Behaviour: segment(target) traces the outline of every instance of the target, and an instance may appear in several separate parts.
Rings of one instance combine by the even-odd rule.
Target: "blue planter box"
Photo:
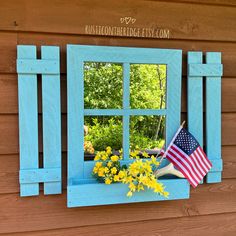
[[[141,202],[160,201],[167,200],[188,199],[190,192],[190,187],[188,181],[185,179],[161,179],[163,180],[158,180],[166,186],[165,190],[169,192],[169,198],[166,198],[155,193],[151,190],[142,191],[134,193],[132,197],[127,197],[126,195],[128,191],[128,186],[124,184],[120,183],[107,185],[102,183],[98,183],[92,180],[82,183],[75,182],[68,185],[67,193],[68,197],[67,206],[70,207],[80,207],[85,206],[104,205],[117,204],[130,203]]]

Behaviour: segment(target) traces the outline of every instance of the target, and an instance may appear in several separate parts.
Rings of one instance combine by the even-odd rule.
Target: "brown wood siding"
[[[123,0],[119,1],[111,0],[97,1],[73,0],[69,1],[61,0],[42,1],[24,0],[9,0],[1,2],[0,7],[0,234],[23,235],[124,235],[236,235],[236,101],[236,4],[234,0],[140,0]],[[186,117],[186,52],[191,50],[198,51],[221,51],[224,68],[224,75],[222,81],[222,154],[224,163],[223,180],[221,184],[204,184],[195,189],[191,189],[191,198],[187,200],[131,204],[70,209],[66,208],[66,157],[67,153],[66,134],[66,44],[82,44],[166,48],[178,48],[183,49],[183,87],[182,106],[183,118]],[[60,45],[61,56],[62,132],[63,154],[63,195],[45,196],[41,193],[38,197],[19,198],[18,172],[19,168],[17,79],[16,71],[16,44],[47,45]],[[84,26],[89,24],[104,25],[119,25],[119,18],[124,16],[131,16],[137,19],[136,27],[162,27],[170,30],[170,39],[158,39],[96,36],[89,36],[84,34]],[[42,112],[39,108],[39,120]],[[42,143],[39,150],[42,152]]]

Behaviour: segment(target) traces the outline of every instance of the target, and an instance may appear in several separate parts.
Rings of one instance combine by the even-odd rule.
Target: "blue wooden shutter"
[[[27,46],[19,45],[17,48],[17,62],[18,84],[19,114],[19,131],[20,153],[20,171],[19,175],[20,185],[20,196],[30,196],[39,194],[39,183],[44,183],[44,194],[54,194],[61,193],[61,128],[60,95],[59,47],[43,46],[41,48],[42,59],[36,59],[36,46]],[[38,131],[38,106],[37,83],[37,74],[42,74],[42,123],[43,129],[43,168],[39,168]]]
[[[222,163],[221,156],[221,78],[222,74],[221,53],[206,53],[206,64],[202,64],[203,56],[202,52],[189,52],[188,55],[188,129],[198,140],[201,146],[203,146],[203,80],[203,76],[206,77],[206,102],[205,100],[206,107],[205,116],[206,120],[205,124],[206,124],[205,148],[207,156],[212,161],[213,166],[207,176],[207,183],[221,182]]]

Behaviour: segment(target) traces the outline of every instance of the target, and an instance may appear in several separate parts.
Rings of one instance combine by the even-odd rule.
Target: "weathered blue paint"
[[[50,184],[56,183],[61,181],[61,167],[59,168],[44,168],[34,169],[20,170],[20,183],[39,183],[41,182],[46,184],[46,183],[50,182]],[[53,188],[51,189],[55,189],[54,188],[53,184],[52,186],[48,186]]]
[[[84,133],[83,129],[84,123],[84,76],[83,72],[84,66],[80,54],[77,54],[77,51],[72,48],[67,46],[67,93],[68,121],[67,127],[68,133],[68,182],[72,179],[79,178],[79,179],[83,178],[84,164],[84,150],[83,146],[84,142]]]
[[[189,71],[190,66],[202,63],[202,56],[203,58],[202,52],[188,52],[188,69],[187,90],[187,103],[188,129],[191,134],[198,140],[199,144],[203,147],[203,82],[202,77],[201,75],[195,76],[197,75],[192,75],[191,71]]]
[[[20,163],[20,171],[19,175],[20,183],[20,196],[30,196],[39,194],[39,182],[44,182],[44,194],[50,194],[61,193],[61,129],[60,94],[60,82],[59,59],[59,47],[42,47],[42,60],[36,59],[36,46],[25,46],[19,45],[17,48],[17,59],[18,85],[19,107]],[[37,73],[42,74],[42,102],[43,124],[43,158],[44,168],[39,168],[38,145],[38,118],[37,83]]]
[[[221,63],[221,53],[216,53],[210,52],[206,53],[206,64],[202,64],[202,52],[189,52],[188,55],[188,128],[191,133],[196,137],[202,147],[203,143],[203,93],[202,76],[206,76],[206,129],[206,143],[205,141],[206,149],[206,153],[208,157],[211,161],[213,165],[210,171],[207,175],[207,183],[211,183],[220,182],[221,180],[222,163],[221,156],[221,77],[223,73],[223,67]]]
[[[193,65],[201,65],[202,61],[202,52],[188,52],[188,67],[187,88],[187,106],[188,128],[189,132],[193,134],[196,139],[197,139],[199,143],[203,148],[203,80],[201,76],[200,75],[196,76],[191,69]],[[203,184],[203,180],[199,183]]]
[[[43,162],[44,168],[61,168],[61,120],[60,97],[60,76],[59,63],[60,59],[59,52],[60,54],[59,47],[52,47],[42,46],[41,51],[41,56],[43,61],[49,61],[51,60],[57,62],[58,66],[57,70],[57,74],[52,74],[42,73],[42,102],[43,124]],[[61,193],[61,179],[58,179],[58,182],[45,181],[44,188],[44,194],[56,194]]]
[[[218,63],[219,64],[199,64],[195,63],[197,64],[189,64],[188,71],[191,76],[222,76],[223,71],[223,67],[222,64]],[[190,54],[191,56],[191,53]]]
[[[59,62],[57,59],[55,60],[54,61],[52,57],[51,61],[50,59],[39,59],[35,60],[25,59],[18,59],[17,62],[17,69],[18,73],[37,74],[58,74],[59,72]]]
[[[84,115],[89,116],[124,116],[125,114],[130,116],[133,115],[166,115],[167,113],[168,112],[164,109],[157,110],[155,109],[117,109],[85,109],[84,111]]]
[[[123,66],[123,113],[124,111],[123,118],[123,158],[124,160],[128,160],[129,158],[129,132],[129,126],[130,116],[128,111],[130,110],[130,64],[128,63],[124,63]]]
[[[81,186],[75,182],[81,180],[85,180],[91,178],[91,172],[92,164],[87,169],[88,163],[84,162],[83,147],[83,133],[84,115],[118,115],[123,116],[123,138],[124,160],[129,162],[129,117],[132,115],[166,115],[166,141],[168,145],[180,124],[181,79],[182,57],[182,50],[176,50],[155,49],[135,48],[111,47],[73,45],[67,45],[67,68],[68,120],[68,201],[73,201],[76,203],[72,206],[77,206],[88,205],[82,201],[79,204],[80,198],[77,198],[77,189],[80,193],[80,187],[84,189],[86,193],[93,191],[91,188],[96,187],[103,189],[102,184],[95,185]],[[123,75],[124,79],[123,86],[123,109],[84,109],[84,91],[83,64],[88,61],[99,62],[108,62],[123,63]],[[129,102],[129,83],[130,63],[161,64],[167,64],[167,82],[166,109],[157,110],[153,109],[131,109]],[[125,202],[133,202],[126,197],[119,196],[115,198],[112,196],[114,203]],[[141,196],[137,201],[145,201],[145,197]],[[184,192],[188,192],[189,187],[184,185]],[[157,198],[155,194],[155,198],[151,197],[146,199],[153,200]],[[109,198],[106,202],[100,204],[109,204]],[[99,204],[96,200],[93,205]],[[76,194],[70,190],[75,189]],[[170,180],[174,182],[180,180]],[[119,201],[119,198],[124,199]],[[105,193],[108,195],[111,193]],[[94,196],[99,196],[95,194]]]
[[[160,180],[166,187],[166,189],[170,194],[169,198],[166,198],[155,193],[151,190],[141,191],[136,193],[130,198],[126,196],[128,190],[128,186],[120,183],[108,185],[103,184],[94,182],[82,183],[75,183],[69,186],[68,187],[68,198],[67,205],[68,207],[89,206],[100,205],[117,204],[128,203],[143,202],[156,201],[171,200],[184,199],[189,198],[189,182],[185,179],[166,179],[164,180]]]
[[[209,158],[212,162],[218,160],[216,161],[221,161],[221,80],[222,72],[217,73],[219,74],[214,74],[214,76],[207,76],[206,79],[206,153]],[[206,62],[208,65],[215,64],[221,64],[221,53],[213,52],[207,52],[206,55]],[[207,175],[207,183],[212,183],[221,182],[221,170],[216,172],[213,168]]]
[[[18,79],[18,91],[19,113],[19,129],[20,163],[20,170],[33,169],[38,169],[38,116],[37,85],[37,74],[23,74],[19,73],[17,67]],[[17,46],[17,59],[36,59],[36,46]],[[23,182],[20,186],[20,196],[30,196],[39,194],[39,183],[30,183],[24,184]]]

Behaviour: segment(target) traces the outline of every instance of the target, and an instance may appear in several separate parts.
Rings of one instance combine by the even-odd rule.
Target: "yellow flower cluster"
[[[150,159],[141,159],[137,156],[132,158],[136,159],[133,163],[129,164],[128,168],[125,173],[125,177],[122,180],[123,183],[128,184],[129,190],[127,194],[128,198],[132,196],[134,192],[144,191],[145,189],[146,188],[151,189],[156,193],[158,193],[163,196],[168,197],[168,192],[164,191],[164,187],[163,184],[159,183],[158,182],[153,172],[153,166],[158,167],[159,163],[154,156],[149,156],[148,154],[144,153],[143,152],[143,157],[148,158]]]
[[[105,151],[98,152],[94,159],[96,163],[93,169],[93,173],[96,178],[104,181],[106,185],[107,184],[110,184],[114,182],[120,182],[121,180],[124,176],[124,172],[125,171],[121,170],[120,164],[120,160],[122,160],[122,155],[114,155],[113,156],[111,147],[107,147]]]
[[[97,161],[93,170],[93,174],[98,178],[102,178],[105,184],[110,184],[116,182],[120,182],[128,185],[129,190],[127,194],[128,198],[132,196],[134,192],[138,191],[144,191],[147,187],[147,189],[151,189],[156,193],[158,193],[163,196],[168,197],[168,192],[165,191],[163,184],[159,183],[156,178],[153,172],[153,168],[159,166],[159,163],[154,156],[149,156],[147,152],[142,152],[142,159],[139,155],[141,151],[137,150],[130,152],[130,158],[135,160],[126,167],[121,168],[120,161],[122,158],[122,156],[112,155],[112,151],[110,147],[107,147],[106,151],[98,152],[94,160]]]

